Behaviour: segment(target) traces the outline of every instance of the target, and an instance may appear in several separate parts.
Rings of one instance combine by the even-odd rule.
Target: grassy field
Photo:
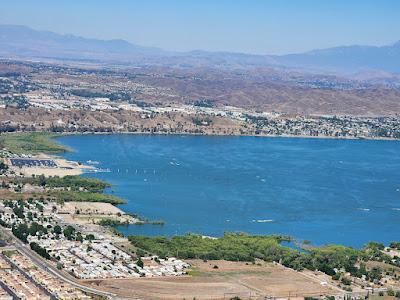
[[[58,136],[57,134],[41,132],[34,132],[32,133],[16,133],[2,134],[0,137],[0,143],[11,152],[19,154],[35,154],[42,153],[53,154],[65,152],[71,150],[61,145],[51,139]]]
[[[109,203],[115,205],[127,203],[126,202],[125,200],[115,196],[107,194],[91,192],[71,191],[54,191],[53,194],[58,201],[65,202],[73,201],[82,202],[100,202]]]
[[[68,191],[61,191],[53,190],[42,192],[13,192],[6,189],[0,189],[0,201],[5,200],[20,200],[18,199],[26,200],[33,199],[37,200],[42,199],[49,200],[53,200],[61,202],[68,202],[72,201],[83,202],[90,202],[109,203],[113,205],[123,204],[127,202],[125,200],[115,196],[106,194],[90,192]]]
[[[104,191],[104,189],[111,186],[110,184],[98,179],[93,178],[89,178],[78,176],[74,176],[66,175],[68,176],[60,177],[56,176],[49,178],[45,179],[38,177],[14,178],[11,182],[15,184],[25,184],[38,185],[42,184],[49,188],[69,188],[73,191],[80,191],[83,187],[84,191],[100,193]]]

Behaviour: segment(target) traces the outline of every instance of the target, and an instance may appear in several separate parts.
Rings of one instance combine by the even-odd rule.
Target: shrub
[[[388,289],[387,291],[387,295],[390,296],[395,296],[395,291],[394,293],[393,289]]]
[[[351,280],[350,279],[346,277],[342,277],[341,281],[343,284],[348,286],[351,285]]]
[[[143,268],[144,266],[144,264],[141,258],[139,256],[139,258],[136,264],[140,267]]]

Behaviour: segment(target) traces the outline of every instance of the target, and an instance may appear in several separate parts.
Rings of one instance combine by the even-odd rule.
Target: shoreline
[[[79,134],[80,135],[84,136],[85,135],[94,135],[92,136],[99,135],[111,135],[118,134],[121,136],[128,134],[137,135],[143,136],[145,139],[148,134],[133,133],[86,133],[84,134]],[[127,230],[122,228],[117,228],[118,232],[122,232],[127,236],[131,234],[135,234],[136,229],[133,229],[133,233],[131,230]],[[67,134],[65,135],[60,135],[61,137],[66,136],[74,136],[78,134],[75,134]],[[150,233],[144,233],[144,235],[151,236],[155,235],[154,234]],[[316,245],[322,245],[324,244],[317,241],[313,241],[316,242]],[[358,247],[362,247],[362,245],[360,241],[359,245],[355,245]],[[200,234],[204,234],[204,232],[201,232],[197,231],[196,233]],[[278,137],[285,138],[291,138],[289,137],[284,137],[280,136]],[[134,213],[138,213],[141,214],[140,210]],[[121,209],[125,211],[126,213],[126,211],[125,207]],[[284,234],[284,231],[279,233]],[[180,235],[184,234],[182,231]],[[232,137],[230,136],[223,136],[226,137]],[[86,139],[82,139],[83,142]],[[169,233],[165,235],[169,236]],[[299,237],[297,236],[293,236],[297,238]],[[323,138],[321,137],[315,137],[318,138]],[[87,157],[90,158],[90,155]],[[152,135],[156,135],[158,134],[154,134]],[[177,135],[179,134],[175,134],[173,135]],[[190,136],[192,135],[188,135],[186,136]],[[91,177],[90,173],[89,176]],[[86,156],[85,159],[87,159]],[[149,230],[152,231],[154,230]],[[139,234],[141,233],[136,233]]]
[[[110,132],[102,132],[98,131],[94,132],[56,132],[56,133],[48,131],[16,131],[14,132],[4,132],[0,134],[0,140],[3,135],[24,134],[37,134],[50,135],[47,140],[54,140],[60,137],[80,135],[115,135],[119,134],[124,135],[132,135],[155,136],[194,136],[217,137],[249,137],[272,138],[285,138],[308,139],[316,139],[339,140],[355,140],[378,141],[400,141],[400,138],[382,137],[368,137],[362,136],[358,137],[350,136],[327,136],[297,135],[291,135],[285,134],[281,135],[251,134],[239,134],[195,133],[185,132],[179,133],[147,132],[116,131]],[[69,152],[73,152],[74,150],[62,145],[58,145],[65,149],[54,152],[43,154],[52,155]]]
[[[400,139],[385,137],[344,137],[322,136],[298,135],[268,135],[258,134],[260,135],[252,134],[235,134],[231,135],[221,134],[212,134],[190,133],[166,133],[158,132],[154,133],[142,132],[117,131],[115,132],[74,132],[58,133],[57,136],[51,137],[49,139],[56,139],[59,137],[67,136],[84,135],[115,135],[119,134],[124,135],[132,135],[155,136],[185,136],[220,137],[249,137],[272,138],[287,138],[310,139],[316,139],[339,140],[355,140],[378,141],[400,141]],[[47,131],[42,131],[42,133],[50,133]],[[18,133],[24,133],[23,131]],[[67,150],[66,152],[72,152]]]
[[[55,143],[62,148],[67,149],[58,153],[58,154],[54,153],[46,154],[46,156],[56,158],[60,157],[64,159],[63,154],[70,152],[74,152],[74,149],[65,146],[57,140],[60,137],[80,135],[110,135],[114,134],[127,135],[138,135],[147,136],[154,135],[152,136],[161,135],[196,136],[201,136],[224,137],[234,137],[249,136],[247,135],[216,135],[194,134],[178,134],[176,133],[172,134],[152,133],[154,134],[146,133],[118,132],[101,132],[93,133],[89,132],[83,133],[61,133],[53,135],[55,134],[50,133],[47,137],[46,132],[40,132],[41,135],[46,138],[53,143]],[[334,139],[339,139],[354,140],[354,138],[344,138],[326,137],[290,136],[267,136],[257,135],[251,137],[267,137],[290,138],[294,137],[299,138],[310,138],[327,139],[325,140]],[[124,203],[112,203],[114,206],[119,208],[119,205]],[[89,178],[96,178],[91,176],[90,177],[90,172],[87,172]],[[370,139],[373,140],[389,140],[387,139]],[[87,173],[83,173],[75,176],[81,176]],[[122,209],[121,209],[125,214],[130,214]],[[77,163],[77,161],[71,160],[73,162]],[[119,229],[118,232],[123,233]],[[116,229],[116,226],[111,226]],[[390,140],[396,140],[395,138]]]

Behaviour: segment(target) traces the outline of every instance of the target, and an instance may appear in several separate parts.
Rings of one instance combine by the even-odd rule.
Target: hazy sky
[[[400,0],[238,0],[110,0],[106,1],[100,0],[0,0],[0,24],[17,24],[30,26],[35,29],[48,30],[60,33],[69,33],[81,36],[105,39],[121,38],[131,42],[146,46],[155,46],[170,50],[186,51],[195,49],[231,51],[253,53],[289,53],[342,45],[359,44],[379,45],[390,44],[400,39]]]

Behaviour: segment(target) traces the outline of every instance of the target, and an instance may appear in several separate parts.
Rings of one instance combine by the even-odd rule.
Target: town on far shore
[[[176,134],[233,135],[310,137],[384,139],[400,139],[400,116],[395,113],[381,113],[375,108],[366,107],[361,112],[350,102],[339,108],[334,102],[310,111],[300,102],[289,106],[282,98],[282,105],[246,104],[246,101],[220,101],[219,97],[208,94],[214,90],[204,89],[192,94],[185,94],[186,90],[180,91],[179,81],[186,80],[193,81],[193,89],[199,84],[206,85],[209,80],[201,75],[191,77],[186,74],[176,74],[167,69],[136,68],[108,68],[102,65],[87,65],[72,64],[68,66],[51,63],[40,63],[4,60],[0,60],[0,132],[32,131],[43,131],[71,133],[94,133],[107,132]],[[337,93],[347,91],[340,82],[326,86],[321,81],[311,77],[306,89],[312,92],[321,89],[326,92]],[[360,86],[355,82],[349,82],[349,88],[359,94],[366,93],[367,87]],[[287,88],[292,88],[293,81],[281,83]],[[234,88],[230,84],[220,88],[228,90]],[[165,79],[172,80],[172,83],[163,83]],[[211,72],[216,81],[220,78]],[[149,82],[150,77],[158,80]],[[305,89],[302,84],[298,89]]]

